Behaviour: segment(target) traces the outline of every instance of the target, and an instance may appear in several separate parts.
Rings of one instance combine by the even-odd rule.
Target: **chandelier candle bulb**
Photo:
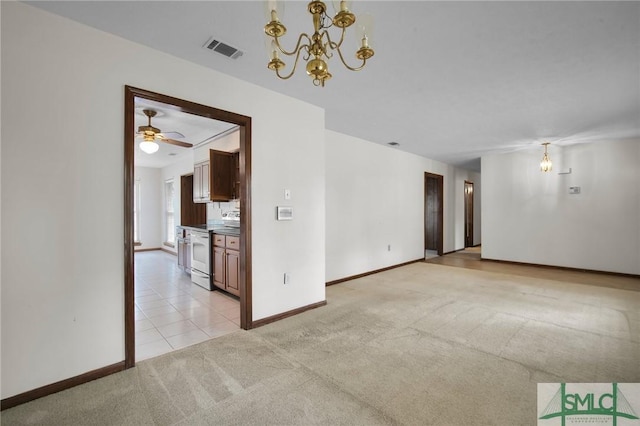
[[[279,59],[279,49],[274,39],[265,35],[265,47],[269,61],[268,64],[268,68],[275,71],[275,70],[283,68],[285,65],[283,61]]]
[[[266,0],[264,4],[265,4],[265,16],[268,21],[274,21],[279,22],[284,16],[284,2],[277,0]]]
[[[334,0],[332,1],[335,13],[342,12],[348,12],[351,6],[352,1],[348,0]]]
[[[275,43],[275,41],[271,40],[269,45],[271,53],[270,54],[270,59],[273,60],[278,59],[278,56],[277,47]]]
[[[272,37],[282,37],[286,32],[286,27],[282,24],[280,20],[283,19],[284,11],[284,3],[279,0],[268,0],[264,2],[265,8],[265,15],[268,22],[264,29],[266,34]]]
[[[367,43],[371,42],[373,38],[374,26],[373,17],[371,14],[365,13],[359,17],[356,26],[356,33],[359,39],[363,41],[363,48],[364,46],[364,39],[366,38]],[[368,43],[365,47],[369,47]]]

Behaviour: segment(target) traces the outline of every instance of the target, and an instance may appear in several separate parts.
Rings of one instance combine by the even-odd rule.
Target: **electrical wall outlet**
[[[290,200],[291,198],[291,193],[290,189],[285,189],[284,192],[284,199],[286,200]]]
[[[288,273],[284,273],[284,283],[285,285],[290,283],[290,274]]]

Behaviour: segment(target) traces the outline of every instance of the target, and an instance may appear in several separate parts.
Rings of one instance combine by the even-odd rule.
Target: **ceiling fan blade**
[[[179,132],[174,131],[172,132],[162,132],[162,136],[163,135],[168,138],[179,139],[181,139],[185,137],[184,135]]]
[[[170,144],[182,147],[189,148],[193,147],[193,144],[185,142],[175,140],[167,138],[162,138],[164,139],[158,139],[161,141]]]

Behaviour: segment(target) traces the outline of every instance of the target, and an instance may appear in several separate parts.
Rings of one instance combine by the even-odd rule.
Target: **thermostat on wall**
[[[293,218],[293,208],[290,206],[278,206],[277,209],[277,219],[278,221],[287,220],[292,220]]]
[[[575,186],[573,187],[569,187],[569,194],[580,194],[580,188],[579,186]]]

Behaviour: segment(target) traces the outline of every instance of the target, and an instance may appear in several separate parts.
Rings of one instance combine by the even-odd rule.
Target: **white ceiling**
[[[66,2],[49,1],[28,3],[86,24],[325,108],[326,128],[382,144],[397,140],[399,149],[478,171],[480,155],[537,148],[544,139],[560,145],[640,137],[640,2],[497,2],[355,1],[352,9],[357,14],[368,12],[374,16],[376,28],[371,44],[376,53],[364,70],[357,73],[344,70],[336,56],[328,63],[333,77],[324,88],[314,87],[301,66],[291,80],[280,81],[268,69],[263,30],[265,22],[263,2],[112,1]],[[306,2],[289,1],[282,20],[288,29],[284,44],[292,47],[296,34],[312,29],[310,16],[306,11]],[[201,48],[211,35],[244,51],[243,57],[233,60]],[[345,51],[351,59],[356,49],[354,41]],[[185,128],[166,128],[187,134]]]

